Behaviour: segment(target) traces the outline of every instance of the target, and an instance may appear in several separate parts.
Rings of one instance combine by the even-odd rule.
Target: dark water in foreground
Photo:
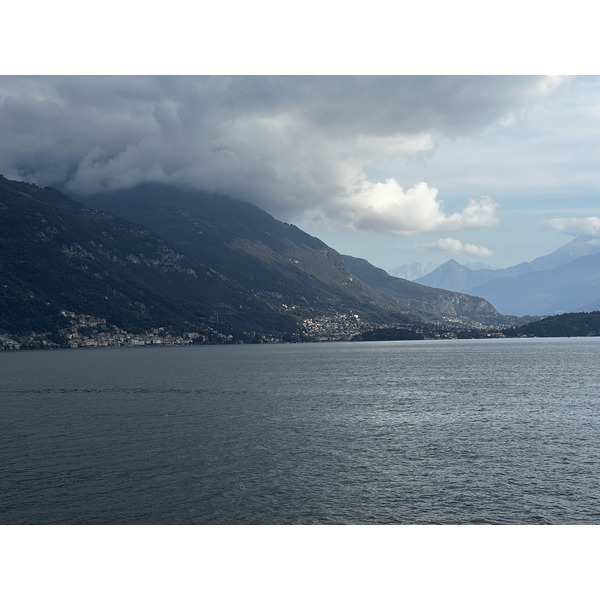
[[[0,355],[0,523],[103,524],[345,524],[480,524],[600,524],[600,338],[560,339],[437,341],[61,351],[6,353]]]

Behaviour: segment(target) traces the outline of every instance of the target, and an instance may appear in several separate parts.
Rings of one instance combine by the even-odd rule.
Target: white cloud
[[[352,228],[397,235],[411,235],[426,232],[459,230],[468,228],[485,227],[497,224],[498,220],[495,213],[497,205],[489,198],[485,197],[478,202],[470,198],[467,205],[460,213],[444,214],[442,201],[437,198],[438,190],[421,182],[405,191],[395,179],[389,179],[384,182],[375,183],[365,180],[361,181],[354,192],[341,198],[331,212]]]
[[[444,238],[439,240],[430,247],[450,252],[454,254],[468,254],[480,257],[489,257],[493,255],[492,251],[485,247],[462,242],[459,240],[452,238]]]
[[[582,235],[589,235],[591,236],[600,235],[600,217],[587,217],[585,218],[555,218],[548,221],[550,227],[558,231],[566,234],[575,236]]]

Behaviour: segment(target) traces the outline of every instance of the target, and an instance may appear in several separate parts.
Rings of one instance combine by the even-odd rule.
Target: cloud
[[[485,247],[462,242],[456,239],[450,238],[444,238],[439,240],[430,247],[450,252],[454,254],[468,254],[480,257],[489,257],[493,255],[492,251]]]
[[[560,232],[570,235],[577,236],[581,235],[600,236],[600,217],[587,217],[585,218],[555,218],[548,221],[550,227]]]
[[[435,151],[441,139],[472,135],[494,124],[505,122],[556,89],[557,81],[536,77],[174,77],[0,77],[0,172],[6,176],[59,187],[77,195],[130,186],[145,181],[157,181],[224,193],[254,202],[280,219],[293,220],[315,211],[334,221],[356,228],[404,234],[494,225],[494,205],[490,200],[470,201],[462,212],[445,215],[435,189],[424,183],[404,182],[408,190],[386,175],[368,178],[369,166],[385,170],[386,161],[425,157]]]
[[[355,191],[342,199],[332,212],[352,228],[398,235],[410,235],[424,232],[457,230],[495,225],[499,222],[495,212],[497,205],[489,198],[485,197],[478,202],[470,198],[467,205],[461,212],[448,215],[444,213],[442,202],[437,198],[438,190],[422,182],[405,191],[395,179],[389,179],[382,183],[375,183],[363,180]]]

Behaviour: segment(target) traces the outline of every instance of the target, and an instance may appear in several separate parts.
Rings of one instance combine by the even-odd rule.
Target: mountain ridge
[[[0,183],[0,251],[2,255],[1,274],[3,285],[0,297],[0,330],[24,331],[36,321],[38,327],[56,327],[62,320],[57,316],[63,311],[107,317],[115,324],[135,332],[166,324],[181,330],[189,325],[193,329],[208,324],[213,312],[223,309],[224,303],[246,305],[239,312],[240,319],[232,321],[232,327],[246,321],[252,325],[257,306],[254,299],[243,293],[242,288],[217,276],[204,266],[183,255],[150,230],[110,214],[86,207],[52,188],[42,188],[1,178]],[[273,322],[282,321],[279,326],[289,326],[292,321],[284,315],[272,314]]]
[[[368,327],[395,324],[410,327],[425,321],[454,319],[456,327],[476,322],[491,326],[498,322],[497,312],[479,302],[469,303],[464,298],[390,277],[385,285],[371,286],[353,273],[338,252],[293,225],[278,221],[250,203],[211,194],[177,190],[168,186],[144,185],[102,198],[113,202],[112,211],[79,202],[52,188],[39,188],[26,182],[14,182],[2,177],[0,181],[0,249],[3,259],[0,269],[0,336],[9,333],[46,332],[49,336],[85,340],[74,323],[103,324],[94,335],[117,340],[116,332],[170,331],[174,335],[194,334],[194,339],[210,340],[221,335],[233,340],[309,340],[328,327],[344,340]]]
[[[409,310],[422,313],[437,314],[446,319],[461,319],[472,320],[474,314],[485,316],[488,322],[502,323],[506,321],[490,303],[482,298],[443,290],[438,290],[413,282],[391,276],[384,270],[374,266],[364,259],[343,255],[344,260],[350,269],[355,275],[375,289],[386,292],[403,299],[407,302]]]
[[[600,255],[600,239],[593,236],[580,236],[547,255],[503,269],[473,271],[451,259],[432,272],[416,281],[421,284],[487,298],[502,314],[525,315],[542,315],[591,309],[597,309],[600,305],[600,294],[597,290],[596,278],[600,276],[600,268],[594,258],[586,258]]]
[[[320,291],[317,299],[314,294],[309,299],[321,301],[322,309],[327,307],[326,297],[333,291],[350,312],[365,312],[369,315],[382,310],[391,311],[396,319],[403,320],[411,307],[407,300],[412,299],[413,312],[420,317],[434,317],[432,312],[416,310],[412,293],[406,297],[368,285],[364,287],[364,280],[357,275],[353,278],[344,257],[318,239],[291,225],[278,221],[254,205],[220,195],[174,189],[168,186],[144,184],[133,189],[83,198],[88,205],[98,207],[149,227],[197,259],[205,257],[210,246],[213,250],[220,244],[229,253],[233,244],[246,255],[241,274],[239,270],[240,255],[236,255],[237,262],[229,260],[210,265],[247,286],[263,285],[259,293],[281,293],[292,272],[303,275],[291,279],[292,289],[286,301],[299,304],[310,295],[304,293],[306,277],[311,281],[311,286],[318,291],[326,284],[327,291]],[[234,235],[221,236],[206,229],[207,218],[214,218],[216,209],[230,211],[231,207],[244,212],[243,228],[233,225]],[[256,254],[273,261],[269,267],[268,277],[263,277],[264,264],[256,260]],[[275,268],[280,277],[275,286],[270,276]],[[165,202],[172,205],[167,218],[164,210]],[[285,264],[285,273],[281,272],[282,259]],[[274,253],[267,255],[265,247]],[[245,234],[252,231],[252,239]],[[219,208],[215,208],[215,202],[219,203]]]

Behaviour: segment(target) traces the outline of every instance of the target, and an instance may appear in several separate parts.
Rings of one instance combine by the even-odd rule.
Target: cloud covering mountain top
[[[368,176],[372,165],[384,166],[387,160],[430,156],[441,139],[471,135],[490,126],[514,121],[529,106],[553,91],[561,79],[536,77],[161,77],[71,77],[0,77],[0,129],[3,141],[0,151],[0,172],[10,177],[58,187],[81,194],[132,186],[143,181],[157,181],[224,193],[252,201],[278,218],[290,220],[309,214],[347,228],[405,235],[427,231],[448,231],[496,224],[495,204],[490,198],[465,199],[464,209],[447,215],[436,188],[426,182],[399,182],[391,176],[378,180]]]

